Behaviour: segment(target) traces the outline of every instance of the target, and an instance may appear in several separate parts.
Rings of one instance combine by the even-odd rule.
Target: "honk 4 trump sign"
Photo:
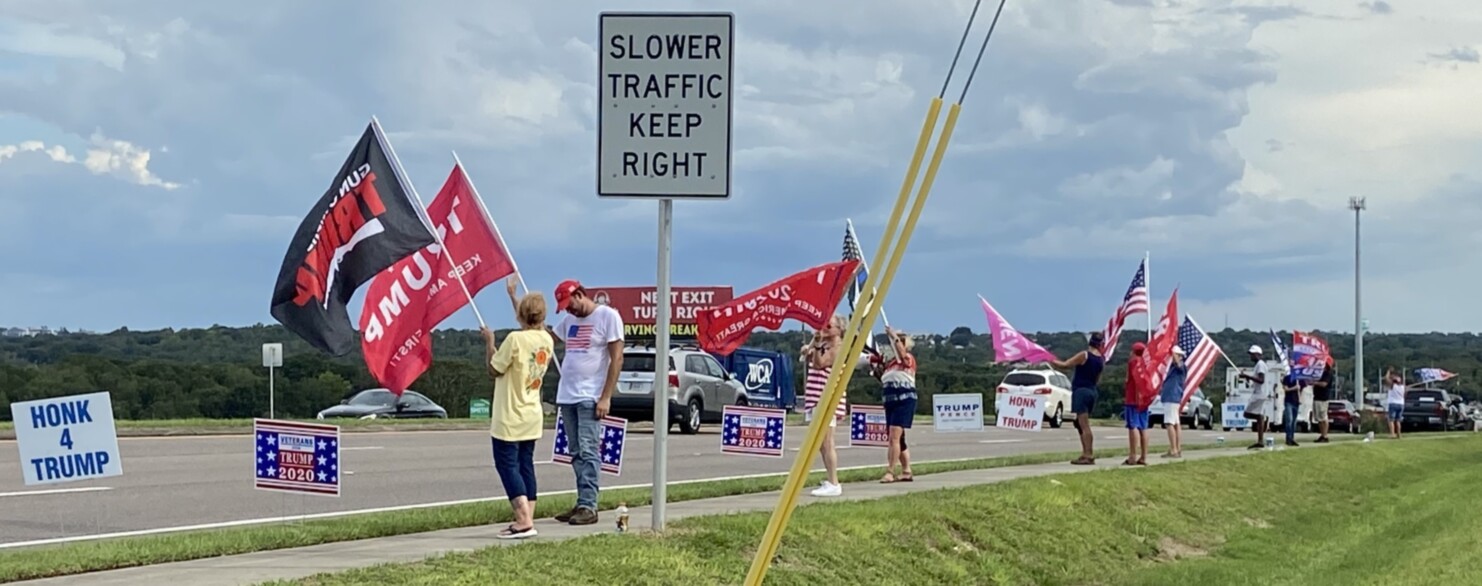
[[[997,428],[1036,432],[1041,431],[1045,408],[1045,397],[1035,395],[1017,395],[1010,394],[999,396],[996,402]]]
[[[116,476],[123,474],[109,392],[93,393],[14,403],[11,407],[25,485],[49,484]]]

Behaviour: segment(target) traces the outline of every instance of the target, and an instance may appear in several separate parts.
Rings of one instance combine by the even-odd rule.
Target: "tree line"
[[[309,417],[359,390],[379,386],[368,374],[358,351],[337,358],[316,351],[276,324],[243,327],[140,331],[121,329],[109,333],[0,338],[0,419],[10,419],[9,403],[102,390],[110,391],[118,419],[241,418],[265,416],[268,408],[268,373],[261,365],[261,344],[275,342],[284,343],[284,365],[275,371],[276,411],[280,416]],[[960,326],[948,334],[921,335],[916,346],[921,412],[929,412],[932,395],[939,393],[985,393],[988,403],[1009,366],[993,364],[991,341],[984,335]],[[1482,335],[1431,333],[1427,334],[1370,334],[1365,340],[1365,378],[1371,389],[1376,377],[1387,367],[1408,372],[1421,367],[1440,367],[1460,375],[1443,386],[1470,399],[1477,398],[1475,381],[1482,377]],[[470,400],[490,397],[492,385],[482,364],[483,342],[475,330],[435,330],[432,339],[435,361],[412,388],[448,409],[451,416],[466,416]],[[1104,375],[1095,416],[1119,412],[1129,343],[1144,338],[1146,332],[1127,330]],[[1270,351],[1269,333],[1228,330],[1211,334],[1237,364],[1248,367],[1245,348],[1256,343]],[[747,345],[794,355],[810,335],[800,331],[754,333]],[[1085,333],[1039,333],[1029,337],[1063,358],[1085,348]],[[1333,349],[1341,379],[1352,376],[1352,335],[1324,334]],[[852,380],[848,393],[851,402],[873,403],[879,400],[879,383],[861,374]],[[1217,402],[1222,396],[1226,364],[1218,364],[1202,387]],[[553,399],[559,375],[554,369],[547,375],[544,395]],[[795,386],[801,396],[803,370],[794,365]],[[1352,393],[1350,383],[1339,381],[1344,393]]]

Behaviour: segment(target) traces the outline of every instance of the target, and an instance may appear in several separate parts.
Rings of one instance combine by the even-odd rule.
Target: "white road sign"
[[[600,18],[598,140],[598,195],[604,197],[634,197],[668,199],[724,199],[730,196],[732,101],[733,14],[727,13],[602,13]]]
[[[282,343],[266,343],[262,345],[263,367],[270,368],[282,368]]]

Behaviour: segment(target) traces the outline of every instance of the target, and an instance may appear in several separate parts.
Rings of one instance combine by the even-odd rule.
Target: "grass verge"
[[[511,521],[508,506],[502,499],[488,502],[361,515],[296,523],[265,525],[88,542],[5,551],[0,554],[0,582],[50,577],[113,569],[404,534]],[[674,502],[780,490],[786,474],[754,478],[669,485],[668,500]],[[1061,462],[1075,457],[1076,453],[1048,453],[944,462],[925,462],[912,465],[917,476],[956,471]],[[620,501],[636,507],[651,504],[651,491],[645,488],[602,491],[599,509],[610,510]],[[574,495],[553,495],[539,499],[536,515],[544,519],[574,507]],[[880,468],[840,470],[841,482],[872,482],[879,478]],[[1097,450],[1100,457],[1122,457],[1126,449]],[[1213,445],[1187,445],[1185,451],[1218,447]],[[810,475],[810,485],[822,480],[821,472]]]
[[[1184,463],[1147,469],[1035,478],[862,502],[812,505],[798,508],[767,583],[772,584],[919,583],[928,584],[1457,584],[1475,580],[1475,569],[1457,554],[1482,550],[1482,526],[1467,514],[1482,476],[1482,440],[1464,437],[1419,441],[1379,442]],[[420,584],[457,585],[556,583],[739,584],[769,515],[752,513],[681,520],[664,537],[605,535],[565,542],[533,543],[307,578],[290,583],[310,586]]]

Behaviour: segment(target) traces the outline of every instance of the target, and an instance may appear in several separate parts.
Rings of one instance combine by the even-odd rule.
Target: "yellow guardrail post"
[[[904,180],[861,292],[864,311],[855,311],[846,330],[823,397],[815,408],[815,414],[760,543],[745,580],[746,586],[760,586],[775,556],[801,490],[806,481],[813,455],[820,447],[829,423],[852,378],[855,364],[869,336],[928,197],[952,135],[965,97],[1006,2],[1001,0],[958,101],[950,106],[946,120],[916,198],[902,228],[900,222],[942,107],[944,96],[981,3],[977,0],[941,92],[932,100]],[[894,242],[898,227],[900,231],[898,244]],[[882,272],[881,267],[888,255],[889,261]]]

